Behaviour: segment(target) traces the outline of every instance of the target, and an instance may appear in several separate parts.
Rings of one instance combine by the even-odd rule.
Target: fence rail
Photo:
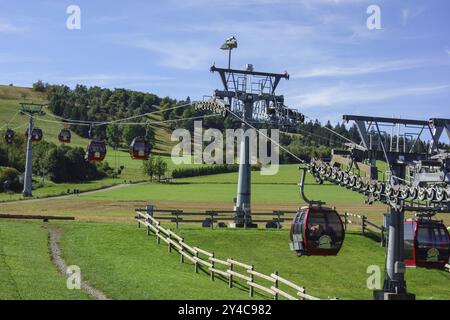
[[[67,220],[72,221],[76,219],[74,217],[64,216],[55,216],[35,215],[31,215],[11,214],[0,214],[0,219],[17,219],[38,220],[44,220],[42,221],[47,222],[50,220]]]
[[[173,249],[180,254],[180,262],[184,264],[184,259],[189,260],[194,266],[195,273],[198,273],[198,268],[205,267],[210,274],[212,282],[216,275],[226,278],[231,289],[237,280],[244,280],[248,287],[249,296],[253,297],[255,289],[259,290],[270,295],[275,299],[282,297],[291,300],[319,300],[318,298],[305,294],[305,288],[279,276],[277,271],[269,275],[255,271],[254,265],[244,263],[231,258],[226,259],[220,259],[215,256],[214,252],[210,252],[198,247],[186,244],[184,239],[171,230],[164,228],[156,218],[145,211],[137,210],[135,218],[139,227],[142,225],[146,226],[147,234],[155,233],[158,245],[161,240],[167,244],[169,253]],[[283,284],[294,293],[291,293],[278,287]],[[269,285],[260,283],[259,280],[267,281]],[[201,259],[200,254],[207,258]]]
[[[156,209],[153,205],[149,205],[145,208],[136,209],[136,213],[140,212],[142,214],[148,214],[155,220],[164,220],[176,223],[176,229],[178,229],[181,223],[206,223],[211,229],[220,222],[231,221],[235,221],[234,211],[224,210],[210,210],[203,212],[190,212],[178,209],[169,210],[167,209]],[[256,217],[256,219],[252,219],[252,222],[263,223],[274,223],[279,230],[282,226],[281,224],[286,221],[291,220],[297,211],[283,210],[285,211],[277,210],[270,212],[252,212],[252,216]]]
[[[344,214],[340,215],[343,219],[345,231],[348,225],[356,225],[360,227],[363,234],[369,234],[379,239],[381,244],[384,245],[385,241],[385,231],[383,226],[379,226],[368,220],[367,216],[345,212]]]

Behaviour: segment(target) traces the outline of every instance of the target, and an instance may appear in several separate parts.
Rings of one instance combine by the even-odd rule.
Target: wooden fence
[[[185,259],[190,261],[194,266],[194,272],[198,274],[199,268],[208,271],[213,282],[218,275],[227,280],[228,280],[228,285],[231,289],[237,280],[244,281],[248,286],[249,297],[253,297],[255,290],[268,294],[277,300],[281,297],[291,300],[320,300],[306,293],[306,289],[282,277],[276,272],[268,275],[255,271],[254,266],[229,258],[225,260],[219,258],[215,256],[214,252],[210,252],[194,246],[187,244],[184,239],[169,229],[163,228],[157,218],[151,215],[146,211],[137,210],[135,218],[139,229],[141,225],[146,226],[147,235],[155,234],[157,243],[160,244],[162,240],[167,246],[169,252],[175,251],[180,254],[180,263],[184,263]]]
[[[385,231],[383,226],[379,226],[369,221],[367,217],[363,215],[355,214],[346,212],[340,216],[343,220],[345,231],[348,225],[355,225],[360,226],[362,234],[366,234],[371,235],[380,240],[382,246],[385,242]]]
[[[16,219],[37,220],[44,220],[42,221],[47,222],[50,220],[67,220],[71,221],[76,219],[74,217],[64,216],[56,216],[36,215],[31,215],[11,214],[0,214],[0,219]]]
[[[156,219],[163,221],[169,221],[176,224],[175,225],[178,230],[181,223],[205,223],[205,225],[212,229],[221,222],[231,221],[235,220],[235,211],[219,210],[210,210],[203,212],[192,212],[176,209],[171,210],[163,209],[156,209],[153,205],[149,205],[144,208],[136,209],[136,212],[146,212]],[[252,212],[252,223],[266,223],[271,222],[274,228],[281,229],[283,222],[292,220],[294,214],[298,212],[285,210],[286,211],[275,210],[271,212]]]

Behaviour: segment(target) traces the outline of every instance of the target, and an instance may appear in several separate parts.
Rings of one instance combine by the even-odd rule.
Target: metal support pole
[[[242,127],[244,135],[240,143],[240,156],[239,171],[237,195],[235,211],[236,213],[235,221],[237,226],[243,227],[243,224],[247,224],[251,223],[251,175],[250,152],[250,139],[245,133],[251,127],[243,121],[241,128]],[[253,101],[245,103],[244,119],[248,121],[251,117],[253,106]],[[244,220],[244,215],[246,216]]]
[[[407,289],[406,282],[404,278],[405,269],[404,258],[404,214],[403,210],[399,210],[391,206],[390,210],[389,229],[388,251],[387,255],[384,285],[383,290],[374,292],[375,299],[380,300],[414,300],[416,295],[407,293]]]
[[[32,133],[34,124],[34,120],[33,117],[30,117],[28,131],[27,145],[26,162],[25,167],[24,184],[24,188],[22,193],[23,197],[31,197],[32,195],[32,167],[33,163],[32,154]]]

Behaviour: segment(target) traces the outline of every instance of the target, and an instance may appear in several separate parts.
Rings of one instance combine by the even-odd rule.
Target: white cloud
[[[395,88],[387,87],[365,86],[359,86],[339,85],[308,93],[291,97],[291,100],[295,101],[305,109],[321,107],[340,107],[343,105],[362,103],[370,103],[390,100],[395,98],[408,96],[409,97],[441,93],[450,89],[450,84],[445,84],[443,85],[428,86],[406,87]]]
[[[217,48],[205,45],[205,43],[194,41],[184,41],[170,42],[156,41],[145,39],[134,39],[126,44],[130,46],[143,49],[156,54],[159,55],[160,63],[165,66],[177,69],[190,70],[200,68],[211,65],[211,59],[217,52]]]
[[[0,20],[0,33],[4,33],[11,34],[21,33],[27,30],[27,28],[26,27],[22,27],[16,26],[3,20]]]
[[[401,12],[402,14],[402,23],[403,25],[407,25],[409,21],[417,17],[422,14],[425,10],[424,8],[419,8],[413,9],[407,8],[403,8]]]
[[[303,78],[326,77],[335,77],[354,76],[377,73],[405,70],[418,68],[436,64],[436,62],[425,60],[404,59],[406,60],[377,61],[375,62],[367,62],[343,66],[339,65],[334,65],[322,66],[296,72],[292,74],[292,78]]]

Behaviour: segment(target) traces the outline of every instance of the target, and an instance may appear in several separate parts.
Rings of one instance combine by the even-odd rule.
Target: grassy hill
[[[44,187],[35,191],[35,196],[40,196],[57,195],[65,192],[69,188],[78,188],[81,190],[88,190],[120,183],[124,180],[141,181],[147,179],[142,174],[142,162],[138,161],[132,160],[127,150],[114,150],[108,146],[106,160],[110,165],[116,169],[121,166],[125,168],[118,179],[107,179],[80,184],[56,184],[49,182],[45,182]],[[0,131],[7,128],[13,128],[17,134],[24,134],[28,125],[28,116],[17,114],[20,108],[19,103],[24,102],[47,103],[45,93],[37,92],[30,88],[8,86],[0,85]],[[53,143],[59,144],[58,138],[58,134],[65,125],[53,121],[58,121],[45,106],[44,109],[46,115],[37,119],[35,126],[41,128],[44,133],[44,140]],[[170,153],[172,142],[170,142],[170,134],[165,124],[155,124],[156,139],[157,143],[154,149],[154,153],[165,154]],[[85,148],[89,144],[89,140],[72,133],[72,140],[70,146],[75,146]],[[0,201],[18,199],[21,195],[12,195],[0,194]],[[157,122],[161,120],[161,116],[157,114],[150,119]],[[168,156],[163,156],[168,160]]]

